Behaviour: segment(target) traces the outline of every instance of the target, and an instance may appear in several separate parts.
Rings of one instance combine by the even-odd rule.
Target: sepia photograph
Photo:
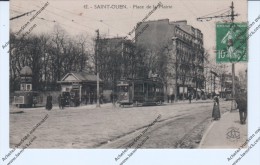
[[[258,98],[260,78],[258,72],[260,65],[259,53],[260,25],[260,1],[234,0],[76,0],[11,0],[0,2],[0,68],[1,74],[0,97],[0,164],[6,165],[55,164],[98,165],[102,164],[131,165],[186,164],[237,165],[259,164],[260,160],[257,156],[259,152],[260,130],[260,103]]]
[[[248,131],[247,105],[247,65],[248,59],[247,38],[250,25],[247,18],[247,0],[227,0],[169,1],[165,0],[159,1],[119,1],[115,0],[107,1],[78,0],[74,1],[56,0],[42,1],[10,0],[10,41],[1,47],[9,52],[9,130],[10,146],[13,150],[29,148],[34,149],[123,149],[115,159],[122,162],[126,153],[131,156],[138,149],[234,149],[247,147]],[[128,149],[136,149],[130,153]]]

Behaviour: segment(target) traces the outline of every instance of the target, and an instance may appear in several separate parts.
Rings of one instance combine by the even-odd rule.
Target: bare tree
[[[90,56],[89,49],[89,45],[87,45],[87,37],[78,37],[75,39],[73,39],[67,35],[65,31],[61,27],[55,26],[53,34],[51,38],[48,34],[34,35],[29,35],[25,37],[17,37],[15,34],[11,33],[10,38],[10,91],[19,90],[19,81],[20,71],[24,66],[28,66],[32,69],[33,73],[32,81],[33,85],[33,90],[46,90],[48,85],[52,90],[57,89],[57,81],[61,79],[61,77],[70,71],[83,71],[89,70],[91,73],[91,67],[89,61]]]

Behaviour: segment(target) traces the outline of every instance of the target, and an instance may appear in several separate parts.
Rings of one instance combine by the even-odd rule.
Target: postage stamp
[[[218,63],[225,62],[230,62],[228,63],[237,62],[245,62],[248,60],[247,51],[247,45],[248,47],[247,40],[248,33],[247,30],[247,23],[217,23],[216,26],[216,47],[217,51],[216,60]]]

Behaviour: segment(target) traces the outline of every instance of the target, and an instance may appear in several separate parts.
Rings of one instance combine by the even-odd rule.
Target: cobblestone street
[[[66,107],[65,109],[61,110],[56,106],[50,111],[45,110],[43,107],[26,109],[17,109],[23,111],[23,113],[10,113],[10,147],[17,145],[26,134],[30,132],[33,128],[38,123],[48,114],[48,118],[32,134],[38,138],[32,144],[29,148],[124,148],[146,129],[146,132],[140,137],[140,141],[148,136],[150,138],[143,144],[142,148],[196,148],[200,141],[205,130],[211,121],[212,107],[213,105],[212,100],[200,101],[190,103],[181,101],[173,104],[165,104],[161,106],[128,107],[124,108],[114,107],[111,103],[101,105],[101,108],[96,108],[95,105],[90,105],[73,108]],[[231,102],[227,101],[220,101],[220,108],[222,113],[230,110]],[[157,117],[158,121],[154,122]]]

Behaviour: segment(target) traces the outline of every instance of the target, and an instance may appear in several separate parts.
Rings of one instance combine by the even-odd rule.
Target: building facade
[[[165,69],[160,71],[159,76],[161,73],[165,83],[165,90],[168,95],[173,95],[177,96],[176,99],[182,99],[187,98],[188,94],[190,94],[194,97],[197,97],[199,93],[202,93],[204,88],[204,57],[203,36],[202,32],[198,29],[190,25],[188,25],[186,20],[171,22],[167,19],[162,20],[150,21],[138,23],[136,31],[137,36],[135,36],[136,40],[136,45],[155,52],[158,57],[164,56],[163,61],[164,61]],[[162,75],[164,71],[166,74]]]

